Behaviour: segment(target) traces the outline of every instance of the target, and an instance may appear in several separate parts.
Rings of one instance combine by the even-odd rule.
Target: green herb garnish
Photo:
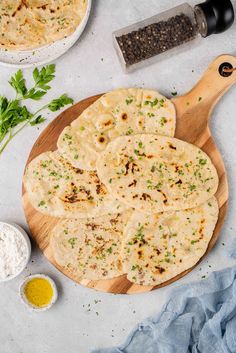
[[[32,88],[28,89],[21,69],[19,70],[10,78],[9,83],[15,91],[16,95],[14,100],[10,100],[4,96],[0,96],[0,154],[2,153],[8,144],[13,138],[17,134],[25,127],[28,125],[34,126],[43,123],[46,119],[39,113],[44,110],[48,109],[53,112],[58,110],[68,104],[72,104],[74,101],[65,94],[62,95],[58,98],[53,100],[36,111],[35,113],[31,113],[23,103],[24,101],[29,99],[37,101],[41,99],[47,92],[51,88],[48,84],[55,78],[55,65],[51,64],[44,67],[40,70],[36,67],[33,72],[33,76],[34,84]]]
[[[201,165],[205,165],[207,162],[207,160],[205,159],[199,159],[199,164]]]
[[[159,101],[158,100],[156,97],[153,101],[147,100],[144,102],[144,105],[150,105],[152,108],[157,105]],[[163,102],[164,104],[164,99]]]
[[[112,252],[112,247],[110,247],[106,250],[110,255]]]
[[[130,135],[134,133],[132,132],[134,132],[132,128],[129,127],[126,133],[126,135]]]
[[[190,185],[189,187],[190,191],[192,191],[196,189],[196,185]]]
[[[78,239],[76,238],[70,238],[68,241],[69,244],[71,245],[72,249],[74,248],[76,240]]]
[[[126,104],[128,105],[132,103],[133,101],[133,99],[131,97],[130,99],[126,99]]]

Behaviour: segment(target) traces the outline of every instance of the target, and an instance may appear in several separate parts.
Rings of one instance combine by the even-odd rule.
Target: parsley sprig
[[[34,126],[40,124],[46,120],[40,113],[46,109],[47,109],[53,112],[59,110],[65,106],[73,103],[73,99],[68,97],[66,94],[62,94],[59,98],[53,100],[39,109],[35,113],[31,113],[23,103],[24,101],[29,99],[37,101],[41,99],[51,88],[49,84],[55,77],[55,65],[51,64],[41,69],[35,68],[33,72],[33,76],[34,84],[32,88],[28,89],[26,83],[22,70],[19,70],[10,78],[9,83],[16,92],[16,96],[14,100],[10,100],[0,95],[0,155],[12,139],[12,138],[28,125]]]

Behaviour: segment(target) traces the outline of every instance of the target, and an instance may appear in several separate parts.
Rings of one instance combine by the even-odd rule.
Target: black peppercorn
[[[148,25],[135,31],[116,37],[116,39],[121,50],[125,61],[127,65],[131,65],[143,60],[147,59],[153,56],[164,52],[191,40],[195,37],[197,32],[190,19],[187,15],[181,14],[170,18],[166,21],[162,21]]]

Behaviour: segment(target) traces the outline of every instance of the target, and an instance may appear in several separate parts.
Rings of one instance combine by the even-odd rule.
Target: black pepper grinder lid
[[[216,33],[220,33],[225,31],[233,24],[234,20],[234,10],[232,4],[230,0],[208,0],[203,3],[199,4],[195,6],[195,12],[202,36],[206,37],[212,34]]]

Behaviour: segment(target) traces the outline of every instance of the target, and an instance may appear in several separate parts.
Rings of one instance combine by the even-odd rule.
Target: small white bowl
[[[22,265],[21,269],[14,274],[4,279],[0,279],[0,282],[5,282],[11,280],[21,274],[27,265],[30,259],[31,255],[31,243],[28,235],[23,228],[22,228],[18,225],[14,223],[0,222],[0,226],[2,224],[4,224],[12,228],[15,228],[13,229],[19,233],[17,234],[21,234],[22,238],[24,238],[27,250],[27,253],[26,258],[23,264]]]
[[[42,274],[35,274],[27,277],[25,279],[21,285],[20,288],[20,296],[23,302],[27,307],[33,311],[41,312],[49,309],[54,305],[57,300],[58,296],[58,291],[55,283],[49,276]],[[24,289],[28,282],[35,278],[43,278],[47,280],[51,284],[53,291],[53,296],[50,303],[46,306],[42,307],[38,307],[29,302],[25,295]]]

